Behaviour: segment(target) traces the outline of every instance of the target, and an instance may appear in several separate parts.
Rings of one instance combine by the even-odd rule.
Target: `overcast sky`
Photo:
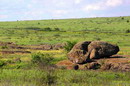
[[[121,16],[130,16],[130,0],[0,0],[0,21],[8,21],[25,20],[33,20],[50,19],[59,19],[74,18],[78,18],[95,17],[104,17]]]

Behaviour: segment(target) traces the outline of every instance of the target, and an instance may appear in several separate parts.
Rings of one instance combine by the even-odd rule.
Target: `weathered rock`
[[[119,47],[116,45],[111,44],[106,42],[96,41],[91,41],[93,42],[87,41],[83,42],[81,42],[76,44],[68,54],[68,59],[74,63],[79,63],[77,64],[82,63],[88,62],[91,58],[92,59],[106,57],[108,57],[115,54],[119,51]]]
[[[92,42],[88,41],[84,41],[86,42],[82,42],[75,44],[71,51],[68,53],[68,59],[74,63],[82,63],[86,62],[86,58],[87,59],[85,55],[86,55],[88,50],[88,45]]]
[[[98,70],[96,69],[100,70],[104,70],[119,71],[130,72],[130,58],[124,58],[124,56],[123,55],[119,55],[121,57],[114,56],[110,56],[112,57],[108,58],[94,59],[93,62],[91,62],[83,64],[75,64],[72,62],[68,60],[64,60],[59,62],[56,64],[59,68],[72,69],[87,70]]]
[[[100,68],[100,64],[96,62],[93,62],[89,63],[86,65],[87,69],[99,69]]]
[[[52,49],[52,45],[46,44],[47,45],[42,45],[43,49],[44,50],[48,50]]]
[[[101,63],[101,68],[99,69],[106,70],[121,71],[130,71],[130,58],[107,58],[103,59],[100,59],[96,60],[100,65]],[[103,60],[103,65],[102,63]]]
[[[53,44],[53,49],[56,50],[62,49],[65,45],[65,43],[59,43],[54,45]]]
[[[9,54],[20,53],[24,54],[25,53],[32,53],[29,51],[0,51],[0,53],[5,54]]]
[[[111,44],[106,42],[96,41],[91,42],[88,46],[88,50],[89,56],[90,59],[97,58],[107,57],[111,56],[115,54],[117,54],[118,50],[119,52],[119,47],[116,45]]]
[[[0,47],[3,49],[27,49],[40,50],[56,50],[63,49],[66,44],[67,43],[61,43],[55,44],[51,45],[53,44],[46,44],[32,45],[17,45],[16,43],[12,42],[1,42],[0,40]]]
[[[72,69],[76,70],[80,68],[79,67],[77,64],[75,64],[68,60],[64,60],[59,62],[55,65],[59,68],[64,69]]]

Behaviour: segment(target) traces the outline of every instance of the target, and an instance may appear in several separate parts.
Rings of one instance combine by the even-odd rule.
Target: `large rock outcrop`
[[[80,63],[84,63],[90,60],[91,59],[97,58],[108,57],[115,54],[119,51],[119,47],[116,45],[111,44],[106,42],[96,41],[91,41],[93,42],[89,41],[84,41],[86,42],[81,42],[76,44],[68,54],[68,59],[74,63],[78,64]]]
[[[113,56],[111,55],[117,54],[118,50],[119,52],[119,47],[116,45],[111,44],[106,42],[96,41],[91,42],[88,46],[88,51],[89,57],[90,59],[99,58]]]
[[[71,51],[66,55],[68,55],[68,59],[74,63],[82,63],[86,62],[87,57],[86,57],[88,50],[88,45],[92,42],[88,41],[84,41],[86,42],[80,42],[74,45],[74,46]]]
[[[58,66],[56,67],[68,69],[73,69],[78,70],[76,69],[85,70],[104,70],[121,71],[126,71],[126,72],[130,71],[130,55],[115,55],[113,54],[117,54],[119,50],[119,47],[116,45],[111,44],[106,42],[96,41],[91,41],[93,42],[88,41],[82,42],[75,44],[71,51],[68,54],[68,59],[70,60],[65,60],[61,61],[56,64]],[[80,64],[81,63],[83,64]]]
[[[78,70],[76,69],[83,70],[107,70],[116,71],[129,72],[130,70],[130,55],[114,55],[109,58],[94,59],[92,59],[94,60],[88,63],[80,64],[75,64],[69,60],[65,60],[61,61],[56,64],[58,68],[71,69],[73,69]],[[128,58],[123,58],[126,57]]]

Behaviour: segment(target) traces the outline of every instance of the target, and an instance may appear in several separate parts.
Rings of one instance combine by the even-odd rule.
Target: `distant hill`
[[[129,43],[130,39],[130,16],[126,17],[112,17],[106,18],[108,17],[98,18],[89,18],[71,19],[61,19],[43,20],[24,21],[6,22],[0,22],[0,41],[5,42],[14,42],[17,44],[23,45],[40,44],[49,44],[64,43],[67,41],[80,41],[89,40],[87,41],[99,40],[109,42],[120,45],[121,46],[130,46]]]
[[[123,32],[129,29],[130,29],[130,16],[125,16],[127,17],[106,17],[88,18],[72,19],[57,19],[47,20],[43,20],[27,21],[23,21],[7,22],[0,22],[0,29],[11,29],[9,28],[16,29],[28,29],[43,30],[47,30],[48,27],[50,31],[51,30],[58,30],[58,29],[62,31],[82,31],[86,30],[103,31],[110,31]]]

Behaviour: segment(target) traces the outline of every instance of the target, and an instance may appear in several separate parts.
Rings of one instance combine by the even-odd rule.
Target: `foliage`
[[[64,47],[65,51],[69,52],[77,42],[75,41],[67,41],[65,46]]]
[[[8,49],[8,46],[6,45],[2,46],[1,45],[1,49]]]
[[[1,41],[10,42],[8,41],[14,42],[17,44],[23,45],[42,44],[46,43],[53,44],[60,43],[64,43],[68,40],[77,40],[77,42],[87,40],[89,41],[94,40],[99,40],[111,42],[116,43],[121,46],[129,46],[128,41],[130,41],[129,36],[130,38],[130,34],[126,33],[126,30],[129,29],[130,25],[130,24],[125,21],[130,20],[130,17],[110,17],[108,18],[90,18],[72,19],[54,20],[45,20],[29,21],[25,21],[7,22],[0,22],[0,39]],[[123,40],[121,43],[120,40]],[[94,37],[97,36],[98,38]],[[55,34],[60,34],[58,35]]]
[[[102,38],[96,37],[95,36],[94,40],[100,41],[101,39]]]
[[[31,57],[32,57],[32,62],[35,63],[45,65],[50,65],[52,61],[54,58],[49,54],[45,54],[38,52],[40,53],[33,53]]]
[[[56,84],[57,80],[57,76],[55,74],[54,76],[54,71],[52,70],[47,72],[45,77],[47,78],[44,79],[44,83],[46,83],[46,85],[52,86],[50,85]]]
[[[73,43],[73,40],[76,40],[77,42],[87,40],[89,41],[94,40],[100,40],[104,41],[118,44],[122,50],[118,53],[121,55],[129,55],[130,53],[129,40],[130,42],[130,31],[129,29],[130,25],[129,23],[130,17],[111,17],[109,18],[88,18],[74,19],[52,20],[27,21],[5,22],[0,22],[0,41],[11,42],[15,42],[16,44],[25,45],[35,45],[47,43],[49,44],[64,43],[68,40],[72,40],[68,42],[67,41],[65,48],[66,51],[69,52],[75,43]],[[0,81],[1,81],[0,85],[3,86],[22,86],[45,86],[49,85],[53,86],[108,86],[106,85],[113,86],[124,86],[122,85],[129,86],[130,84],[130,73],[124,72],[124,73],[112,72],[104,71],[106,72],[98,71],[86,71],[88,70],[83,71],[77,70],[78,71],[70,70],[64,70],[56,69],[55,71],[49,70],[38,69],[38,70],[34,68],[35,65],[46,66],[53,64],[55,64],[59,61],[66,59],[65,52],[63,52],[57,53],[59,52],[45,51],[48,53],[49,54],[43,54],[46,52],[44,51],[41,52],[45,52],[43,53],[34,53],[30,56],[31,55],[21,54],[7,55],[1,54],[1,58],[0,65],[2,67],[0,70]],[[19,57],[23,61],[19,63],[15,62],[12,62],[12,57]],[[30,58],[32,58],[32,63],[34,64],[30,64]],[[3,46],[3,49],[7,50],[6,46]],[[53,59],[51,54],[55,54]],[[101,64],[104,64],[104,61],[101,61]],[[26,69],[27,68],[29,70],[24,70],[24,68]],[[23,59],[23,58],[27,58],[28,59]],[[5,63],[5,59],[6,61],[6,66]],[[35,52],[35,50],[31,50],[33,51]]]
[[[5,62],[0,60],[0,67],[4,66],[5,64]]]
[[[54,31],[60,31],[60,29],[58,28],[54,28]]]
[[[5,85],[8,86],[27,86],[121,86],[129,86],[130,82],[130,72],[123,72],[125,73],[119,72],[112,72],[94,71],[83,71],[65,70],[56,70],[51,72],[40,70],[33,70],[35,69],[30,70],[10,69],[1,69],[0,72],[0,79],[1,81],[0,85],[5,86]]]
[[[51,28],[49,27],[44,28],[45,31],[51,31]]]
[[[128,24],[130,21],[128,20],[127,21]]]
[[[126,33],[130,33],[130,30],[128,29],[127,28]]]

